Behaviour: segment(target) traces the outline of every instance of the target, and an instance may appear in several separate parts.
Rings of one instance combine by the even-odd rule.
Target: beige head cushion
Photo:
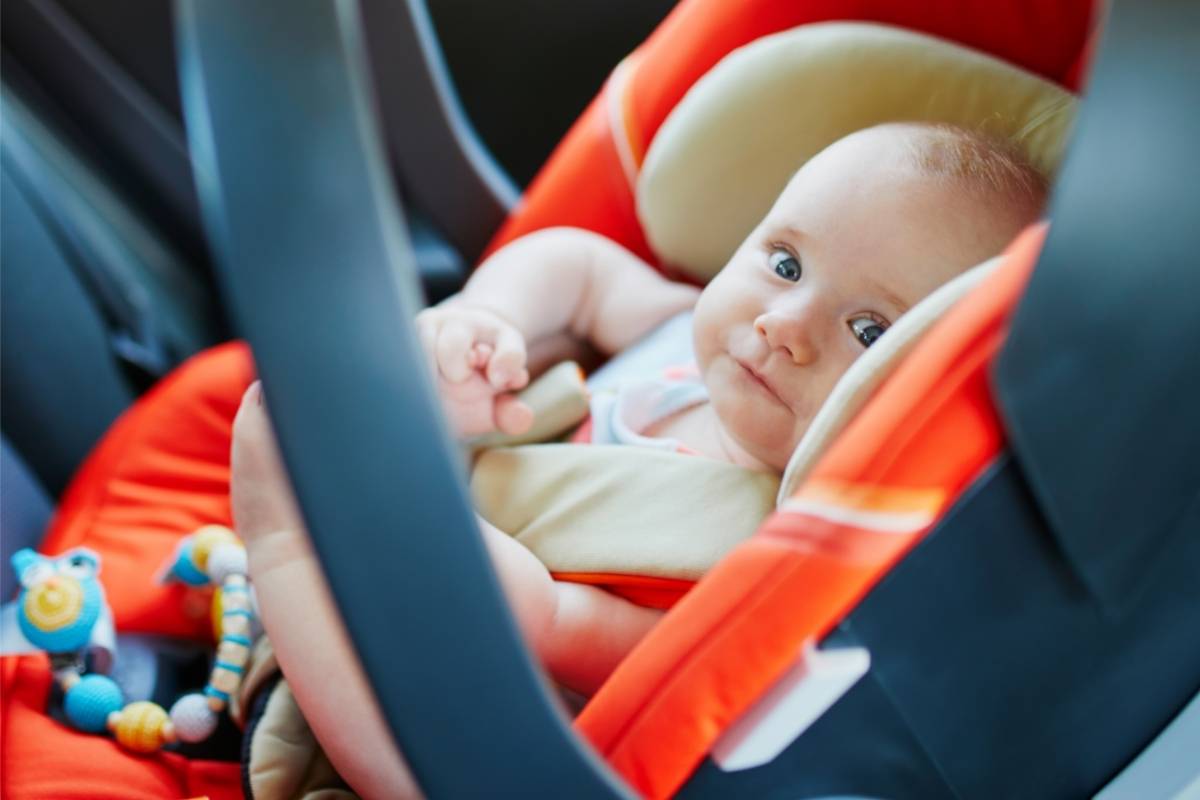
[[[637,185],[638,213],[652,248],[665,263],[705,282],[714,275],[768,210],[790,177],[805,161],[836,140],[859,129],[890,121],[928,121],[954,124],[1011,141],[1024,151],[1031,163],[1049,177],[1057,169],[1074,114],[1075,97],[1058,86],[990,56],[929,36],[883,25],[841,22],[812,24],[764,38],[731,53],[696,84],[665,121],[649,149]]]

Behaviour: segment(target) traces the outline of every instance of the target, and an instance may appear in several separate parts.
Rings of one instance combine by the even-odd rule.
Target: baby
[[[672,439],[698,454],[759,470],[781,472],[819,408],[847,367],[904,312],[951,277],[995,254],[1040,212],[1045,188],[1039,175],[1002,148],[969,132],[945,126],[891,123],[848,135],[813,158],[792,178],[768,214],[703,291],[668,281],[625,249],[597,235],[577,229],[551,229],[527,236],[498,251],[479,268],[460,294],[416,319],[422,342],[434,366],[448,416],[463,437],[494,430],[519,434],[532,424],[532,412],[513,394],[528,382],[530,351],[564,333],[607,353],[619,353],[671,316],[694,307],[693,336],[698,372],[708,398],[654,421],[639,435]],[[365,797],[416,791],[390,738],[335,612],[281,469],[257,383],[248,390],[234,427],[232,505],[238,531],[245,538],[264,623],[296,699],[335,767]],[[554,581],[545,567],[514,539],[480,519],[482,533],[523,636],[556,682],[587,695],[594,691],[661,615],[592,586]],[[354,719],[358,737],[338,736],[345,719]]]

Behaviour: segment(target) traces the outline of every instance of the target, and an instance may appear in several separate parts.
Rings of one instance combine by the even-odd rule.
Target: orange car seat
[[[799,498],[881,513],[916,510],[927,521],[881,547],[871,529],[855,530],[853,553],[823,553],[820,532],[833,525],[801,507],[777,515],[675,610],[682,624],[663,628],[637,651],[579,717],[578,726],[636,789],[650,796],[668,796],[682,784],[720,730],[714,721],[732,719],[787,663],[783,647],[818,636],[839,611],[850,607],[901,556],[994,453],[1000,436],[982,376],[1037,249],[1037,233],[1015,246],[1007,266],[991,283],[997,295],[975,294],[886,388],[893,406],[876,402],[841,440]],[[1091,10],[1089,1],[1014,0],[1005,4],[803,2],[684,0],[644,45],[623,62],[559,147],[491,247],[548,225],[575,225],[599,231],[654,261],[635,214],[632,180],[662,121],[691,85],[729,51],[768,33],[832,18],[880,21],[940,36],[1001,57],[1073,89],[1080,79]],[[101,553],[105,586],[118,630],[152,632],[208,640],[207,608],[178,587],[151,587],[147,579],[170,554],[178,538],[207,523],[228,523],[228,445],[232,416],[253,371],[245,348],[234,343],[195,357],[129,409],[90,456],[71,485],[42,545],[46,553],[84,544]],[[44,659],[37,656],[4,657],[0,794],[30,798],[240,797],[238,765],[190,761],[170,752],[143,758],[121,751],[112,741],[67,730],[44,715],[51,684]],[[897,408],[927,411],[931,445],[967,431],[977,444],[946,464],[916,453],[877,472],[876,445],[914,434]],[[787,603],[799,577],[820,581],[829,616],[797,619],[755,613],[761,604]],[[706,660],[692,639],[713,634],[744,642],[735,659]],[[721,685],[721,692],[700,696],[687,686],[646,679],[666,668],[703,676],[698,685]],[[801,514],[817,521],[811,533],[800,536],[789,522]],[[864,492],[854,487],[866,480],[889,488]],[[766,622],[779,626],[770,642],[762,635]],[[952,369],[947,360],[964,353],[970,357]],[[706,624],[729,612],[718,632]],[[730,593],[728,586],[750,586],[746,593]]]

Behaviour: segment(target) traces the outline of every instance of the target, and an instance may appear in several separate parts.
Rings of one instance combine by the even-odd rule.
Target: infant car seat
[[[865,792],[888,796],[1071,795],[1097,788],[1156,732],[1196,689],[1197,653],[1154,620],[1197,605],[1186,575],[1196,567],[1195,503],[1155,511],[1147,480],[1123,486],[1140,500],[1127,506],[1151,521],[1115,562],[1078,533],[1079,506],[1061,506],[1055,484],[1027,482],[1048,463],[1022,409],[1055,386],[1027,378],[1029,342],[1018,325],[1000,367],[1035,398],[1001,392],[1005,421],[993,410],[987,368],[1039,247],[1040,233],[1013,247],[1005,266],[923,342],[799,487],[795,501],[685,598],[584,711],[578,726],[636,790],[649,795]],[[253,209],[270,211],[273,198],[246,193],[249,143],[229,136],[235,110],[219,65],[201,58],[216,40],[294,69],[286,54],[343,52],[327,37],[332,11],[309,14],[278,39],[255,10],[191,4],[192,104],[207,90],[213,128],[192,122],[210,221],[237,290],[272,288],[270,273],[240,272],[247,262],[296,267],[289,301],[240,315],[259,356],[267,387],[278,387],[276,423],[319,550],[384,709],[430,796],[457,796],[520,786],[525,794],[613,795],[618,785],[595,778],[586,758],[564,738],[521,657],[478,545],[468,535],[470,516],[437,430],[389,427],[383,419],[433,413],[428,396],[405,390],[414,381],[381,372],[380,361],[414,364],[416,353],[387,303],[396,287],[386,270],[371,303],[284,328],[323,371],[298,383],[271,331],[293,308],[326,309],[312,282],[322,254],[357,253],[365,263],[386,264],[391,232],[377,223],[378,166],[352,115],[332,112],[363,106],[357,81],[272,99],[286,113],[328,112],[330,157],[341,156],[351,194],[321,199],[325,211],[345,206],[329,230],[268,213],[267,226]],[[75,736],[39,716],[49,681],[33,677],[44,664],[32,659],[5,659],[5,789],[21,796],[157,796],[195,791],[202,768],[173,756],[136,760],[101,739]],[[537,182],[502,238],[545,224],[588,224],[650,255],[638,224],[626,167],[642,158],[630,147],[623,158],[606,131],[620,70]],[[767,764],[727,773],[705,754],[802,650],[827,631],[824,644],[869,650],[872,667],[832,708]],[[730,48],[772,30],[837,15],[833,8],[746,4],[747,21],[733,25],[713,3],[684,2],[632,62],[650,85],[684,73],[670,102],[655,92],[624,94],[618,108],[660,108],[662,117],[636,117],[652,135],[684,90]],[[1008,21],[981,33],[957,9],[904,14],[890,5],[876,17],[985,48],[1058,80],[1079,74],[1087,10],[1041,3],[1054,56],[1025,33],[1039,24],[1033,5],[1013,4]],[[416,530],[445,524],[444,537],[418,536],[413,555],[456,567],[406,573],[394,594],[440,607],[435,623],[380,608],[360,552],[391,552],[386,534],[400,518]],[[879,554],[867,540],[831,553],[818,547],[846,526],[829,508],[905,518],[910,526]],[[50,779],[82,741],[115,782],[83,789]],[[816,561],[867,563],[876,577],[913,544],[917,547],[875,587],[837,583]],[[362,440],[365,433],[396,446],[348,456],[342,476],[328,476],[317,448]],[[1164,446],[1165,490],[1178,498],[1196,484],[1196,468]],[[1077,736],[1097,710],[1116,702],[1127,727],[1102,738]],[[386,483],[393,510],[326,501]],[[351,316],[382,325],[361,338],[310,337],[333,323],[353,330]],[[325,411],[320,445],[295,433],[311,402]],[[1121,691],[1147,657],[1155,665],[1153,696]],[[200,517],[228,516],[210,508],[162,522],[161,532],[186,533]],[[368,381],[367,391],[330,395],[321,388],[337,376]],[[700,30],[723,44],[670,47],[670,37]],[[237,791],[219,766],[204,791],[228,797]],[[895,491],[845,491],[878,462],[872,481]],[[334,530],[357,532],[359,553],[338,552]],[[110,477],[98,466],[77,492],[111,488]],[[254,181],[268,187],[296,163],[281,170],[264,163]],[[1167,315],[1168,332],[1196,337],[1180,315]],[[1065,320],[1057,334],[1067,353],[1078,335]],[[248,25],[238,31],[220,30],[218,10]],[[1074,684],[1082,663],[1099,675],[1090,687]],[[366,236],[351,235],[343,219],[367,220]],[[841,605],[820,620],[812,598]],[[130,549],[113,541],[101,548],[106,560]],[[309,140],[298,133],[285,149],[299,155]],[[227,478],[217,471],[204,473],[206,491]],[[103,497],[76,506],[93,514],[103,510]],[[916,427],[942,435],[909,444]],[[1161,393],[1197,387],[1169,378]],[[1063,251],[1056,226],[1046,256]],[[428,450],[420,466],[398,454]],[[1176,408],[1158,409],[1189,432]],[[150,399],[125,420],[149,417]],[[991,38],[997,29],[1015,38],[1005,46]],[[87,527],[62,513],[58,526]],[[1048,619],[1031,629],[1030,608]],[[645,67],[658,51],[662,69]],[[121,445],[100,450],[117,460]],[[880,539],[868,526],[858,539]],[[390,323],[398,335],[378,340]],[[503,704],[519,696],[529,707]]]

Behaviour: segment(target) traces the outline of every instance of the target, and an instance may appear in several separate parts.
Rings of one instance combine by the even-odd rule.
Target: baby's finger
[[[418,316],[417,321],[417,331],[425,357],[427,363],[432,372],[436,376],[438,372],[435,346],[437,338],[438,327],[431,319]]]
[[[497,429],[508,435],[519,435],[528,431],[533,424],[534,416],[532,408],[512,395],[501,395],[496,398],[493,420]]]
[[[487,364],[493,353],[492,345],[482,342],[478,342],[472,347],[471,360],[471,364],[474,369],[481,369]]]
[[[453,383],[460,383],[466,380],[474,371],[470,361],[470,352],[475,338],[472,329],[464,325],[451,321],[442,326],[436,340],[435,349],[438,368],[445,379]]]
[[[520,333],[506,326],[496,331],[495,350],[488,364],[486,373],[489,381],[495,388],[520,389],[525,384],[518,381],[524,371],[526,360],[525,343]],[[527,373],[525,379],[526,383],[528,379]]]

